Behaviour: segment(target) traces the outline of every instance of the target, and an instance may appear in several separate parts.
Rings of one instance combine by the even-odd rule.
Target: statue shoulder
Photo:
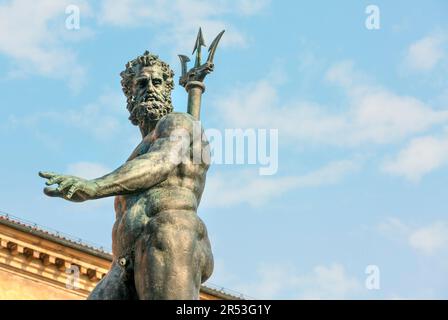
[[[185,130],[190,133],[193,132],[194,127],[198,125],[200,129],[200,122],[198,121],[188,113],[176,112],[171,112],[160,119],[157,125],[155,130],[157,136],[161,137],[168,136],[176,130]]]

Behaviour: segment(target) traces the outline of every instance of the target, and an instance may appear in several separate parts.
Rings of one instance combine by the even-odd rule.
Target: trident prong
[[[181,63],[182,71],[182,77],[186,75],[187,73],[187,64],[190,60],[188,56],[184,55],[178,55],[180,59]]]
[[[207,62],[212,63],[213,63],[214,56],[219,42],[221,38],[225,31],[226,30],[224,30],[220,32],[212,42],[208,50],[209,52]]]
[[[206,47],[206,46],[202,33],[201,27],[200,26],[198,33],[194,48],[192,53],[193,55],[196,50],[196,56],[195,67],[199,67],[201,64],[201,48],[202,46]]]
[[[195,81],[203,82],[205,76],[213,71],[214,67],[213,61],[216,50],[219,42],[225,30],[221,31],[212,42],[208,50],[209,54],[207,60],[204,64],[201,64],[201,47],[206,45],[203,36],[201,27],[198,33],[192,55],[196,52],[196,56],[195,63],[194,67],[187,71],[187,64],[190,60],[187,56],[183,55],[178,55],[181,61],[182,67],[182,74],[179,80],[179,84],[185,87],[188,82]]]

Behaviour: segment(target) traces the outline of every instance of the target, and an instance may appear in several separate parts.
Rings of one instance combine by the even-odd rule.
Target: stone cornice
[[[86,297],[95,286],[100,279],[108,272],[110,262],[74,249],[45,239],[40,238],[33,234],[27,234],[4,225],[0,223],[0,267],[11,272],[19,273],[23,276],[41,282],[51,285],[56,286],[60,289],[69,291],[73,294]]]
[[[79,251],[107,260],[112,261],[112,256],[110,253],[95,247],[69,239],[63,236],[49,232],[46,230],[33,225],[24,223],[20,221],[10,217],[6,215],[0,215],[0,225],[8,226],[16,230],[20,231],[37,236],[38,238],[47,240],[73,249]]]

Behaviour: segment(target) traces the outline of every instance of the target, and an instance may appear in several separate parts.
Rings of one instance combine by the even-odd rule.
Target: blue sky
[[[48,170],[91,178],[101,176],[122,164],[139,141],[139,131],[128,122],[119,76],[126,62],[147,50],[156,53],[173,67],[177,76],[181,73],[177,53],[190,54],[198,27],[202,26],[207,45],[221,29],[226,29],[215,58],[215,72],[206,79],[207,90],[203,98],[202,123],[206,128],[279,129],[278,173],[260,177],[257,165],[212,165],[199,214],[207,224],[215,257],[215,271],[209,282],[257,298],[290,299],[315,298],[405,299],[410,298],[448,298],[448,225],[446,187],[448,175],[448,5],[446,1],[313,1],[238,0],[234,1],[31,1],[0,1],[0,140],[3,152],[1,158],[0,210],[109,248],[114,215],[112,198],[77,205],[42,195],[43,181],[37,175],[38,170]],[[80,29],[66,29],[66,7],[71,4],[80,7]],[[376,265],[380,272],[380,289],[368,290],[365,285],[367,265]],[[379,8],[381,29],[366,29],[366,7],[372,4]],[[186,92],[177,85],[172,95],[176,111],[186,111]]]

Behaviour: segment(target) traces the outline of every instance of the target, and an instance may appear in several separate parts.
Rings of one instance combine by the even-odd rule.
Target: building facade
[[[95,286],[108,272],[112,259],[112,255],[105,251],[48,231],[32,224],[26,223],[7,215],[0,215],[0,300],[10,299],[47,300],[85,299]],[[238,298],[222,291],[202,286],[200,296],[201,300],[213,300],[220,299],[229,300]]]

